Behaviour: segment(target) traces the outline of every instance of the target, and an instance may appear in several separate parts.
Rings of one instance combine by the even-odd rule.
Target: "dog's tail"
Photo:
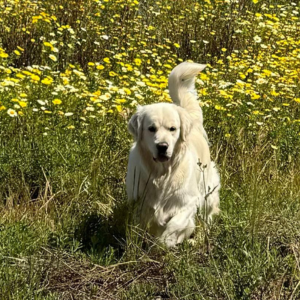
[[[168,82],[169,88],[169,92],[173,102],[178,105],[182,107],[190,114],[191,118],[195,121],[200,122],[203,131],[203,135],[207,138],[206,132],[203,128],[203,120],[202,111],[197,100],[197,93],[195,89],[195,77],[207,66],[203,64],[192,63],[188,62],[183,62],[177,66],[173,69],[169,76]]]

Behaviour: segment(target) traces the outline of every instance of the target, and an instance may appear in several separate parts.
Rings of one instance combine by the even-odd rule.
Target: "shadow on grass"
[[[132,217],[131,208],[126,201],[118,204],[113,208],[113,212],[107,217],[94,213],[88,215],[79,223],[75,231],[74,238],[80,242],[81,246],[81,251],[97,259],[105,259],[104,263],[109,263],[111,262],[106,260],[117,260],[121,258],[125,250],[126,244],[126,233]]]

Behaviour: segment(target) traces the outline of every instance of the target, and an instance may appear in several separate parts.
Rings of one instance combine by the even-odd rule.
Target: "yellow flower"
[[[178,43],[174,43],[174,45],[176,48],[180,48],[180,45]]]
[[[120,105],[116,105],[116,108],[118,112],[121,112],[122,110],[122,106]]]
[[[24,101],[20,101],[18,102],[20,106],[24,108],[25,107],[27,107],[27,103]]]
[[[134,60],[135,64],[138,66],[140,66],[142,62],[141,59],[137,58],[135,59]]]
[[[254,93],[254,94],[251,95],[251,99],[254,100],[261,98],[260,97],[260,95]]]
[[[18,74],[17,72],[16,77],[22,79],[26,77],[22,74],[20,73],[19,72]]]
[[[112,71],[110,71],[109,74],[109,76],[113,77],[118,75],[114,72]]]
[[[14,53],[18,56],[22,55],[21,54],[18,50],[14,50]]]
[[[110,63],[110,59],[106,57],[107,58],[105,58],[102,60],[106,63]]]
[[[4,52],[0,52],[0,57],[3,58],[7,58],[9,55],[8,54]]]
[[[131,95],[131,93],[132,93],[130,89],[126,88],[123,89],[127,95]]]
[[[116,99],[114,102],[118,104],[126,103],[127,101],[124,99]]]
[[[103,65],[99,65],[96,67],[99,71],[100,70],[104,69],[104,66]]]
[[[52,78],[48,76],[49,77],[44,78],[41,82],[46,85],[48,85],[52,84],[53,80]]]
[[[5,110],[7,108],[3,105],[1,106],[0,107],[0,111]]]
[[[32,81],[37,81],[35,82],[40,81],[40,77],[38,75],[34,74],[32,74],[31,77]]]
[[[55,105],[59,105],[63,102],[59,99],[55,99],[51,102]]]
[[[204,81],[208,80],[208,76],[204,73],[200,73],[200,78],[203,82]]]
[[[164,64],[163,66],[169,69],[172,69],[172,66],[169,64]]]

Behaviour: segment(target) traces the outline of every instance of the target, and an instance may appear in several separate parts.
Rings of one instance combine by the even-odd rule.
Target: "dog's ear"
[[[186,109],[180,108],[182,107],[177,107],[177,110],[179,114],[180,118],[181,125],[180,126],[180,139],[181,137],[182,141],[185,141],[187,137],[190,132],[192,127],[192,123],[191,119],[189,115],[185,110]]]
[[[133,136],[136,141],[138,141],[142,139],[143,121],[143,112],[142,114],[143,109],[142,106],[138,106],[137,108],[137,112],[133,115],[129,121],[128,125],[128,129],[129,131]]]

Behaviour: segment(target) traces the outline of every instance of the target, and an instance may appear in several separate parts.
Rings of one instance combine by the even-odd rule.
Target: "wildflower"
[[[257,43],[259,43],[263,40],[258,36],[257,35],[254,37],[254,41]]]
[[[59,105],[63,102],[59,99],[55,99],[51,102],[55,105]]]
[[[87,109],[85,110],[90,111],[94,111],[96,109],[94,107],[90,106],[85,108]]]
[[[24,101],[19,101],[19,104],[22,108],[27,107],[27,103]]]
[[[72,112],[68,112],[64,114],[66,117],[72,116],[74,114]]]
[[[260,79],[256,80],[256,83],[260,85],[268,82],[267,81],[267,80],[262,78],[258,78]]]
[[[44,42],[43,44],[45,45],[43,46],[50,47],[52,51],[53,48],[53,45],[52,44],[48,42]]]
[[[37,102],[41,105],[45,105],[46,103],[45,102],[41,100],[37,100]]]
[[[132,93],[130,89],[126,88],[123,89],[127,95],[131,95],[131,93]]]
[[[9,55],[3,51],[2,50],[1,48],[0,50],[0,57],[3,58],[7,58]]]
[[[122,106],[121,105],[117,105],[115,106],[118,112],[121,112],[122,110]]]
[[[40,81],[40,77],[37,75],[36,74],[32,74],[31,76],[31,80],[34,82],[36,82]]]
[[[52,54],[50,54],[49,57],[52,61],[56,62],[57,61],[57,57]]]
[[[140,66],[142,61],[140,60],[142,59],[137,58],[135,59],[134,60],[135,64],[138,66]]]
[[[114,73],[116,72],[110,71],[109,74],[109,76],[114,77],[118,75],[119,74]]]
[[[48,85],[52,84],[53,80],[52,78],[48,76],[49,77],[44,78],[41,82],[46,85]]]
[[[17,116],[17,112],[16,111],[12,109],[8,109],[7,111],[8,115],[12,117],[16,117]]]

